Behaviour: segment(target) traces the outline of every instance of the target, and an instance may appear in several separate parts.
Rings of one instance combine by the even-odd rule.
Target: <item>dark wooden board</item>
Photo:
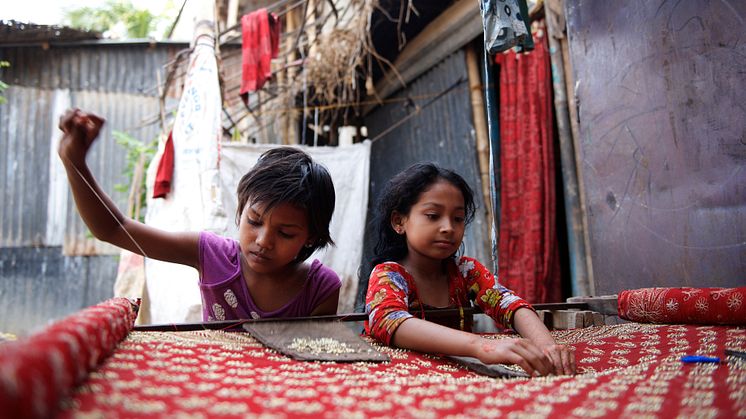
[[[243,328],[264,345],[296,360],[315,361],[360,362],[386,362],[391,360],[387,355],[380,352],[341,322],[331,321],[309,321],[277,322],[260,322],[243,324]]]

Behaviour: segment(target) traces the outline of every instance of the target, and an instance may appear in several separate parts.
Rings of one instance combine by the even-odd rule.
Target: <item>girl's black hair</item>
[[[242,212],[247,202],[263,204],[267,212],[277,205],[285,203],[293,205],[306,211],[309,224],[309,233],[314,243],[309,247],[303,247],[295,261],[300,262],[304,261],[316,250],[334,243],[330,236],[329,227],[335,205],[335,192],[331,177],[326,168],[312,160],[310,156],[301,150],[293,147],[279,147],[268,150],[261,155],[256,165],[243,176],[237,187],[238,202],[236,221],[238,225]]]
[[[379,199],[377,207],[377,214],[373,225],[377,237],[372,262],[373,266],[388,261],[399,261],[407,255],[408,249],[404,235],[396,234],[391,225],[391,215],[395,211],[403,215],[408,215],[412,207],[418,200],[421,194],[440,179],[444,180],[449,182],[461,191],[464,199],[465,215],[465,222],[467,226],[473,219],[475,211],[475,205],[472,190],[461,176],[450,170],[442,168],[433,163],[415,163],[389,180]]]

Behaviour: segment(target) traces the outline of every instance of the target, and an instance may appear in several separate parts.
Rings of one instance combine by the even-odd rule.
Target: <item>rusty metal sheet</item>
[[[746,2],[652,1],[601,2],[586,0],[566,0],[566,13],[579,114],[580,174],[585,186],[596,294],[608,294],[624,289],[657,286],[737,286],[746,284],[746,79]]]

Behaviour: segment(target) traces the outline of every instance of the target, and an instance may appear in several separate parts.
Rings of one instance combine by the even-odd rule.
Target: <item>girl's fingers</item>
[[[563,365],[565,369],[565,373],[569,375],[574,375],[576,372],[574,352],[568,348],[564,348],[566,349],[562,353],[562,359]]]
[[[557,375],[565,374],[563,364],[562,351],[558,350],[556,346],[552,346],[544,350],[544,352],[551,361],[553,367],[553,373]]]
[[[535,374],[535,370],[527,360],[519,355],[518,354],[516,361],[513,363],[519,366],[530,376],[534,376]]]
[[[90,114],[87,114],[88,119],[93,122],[95,127],[99,128],[104,124],[105,120],[97,115],[92,113],[88,113]]]
[[[59,121],[58,128],[64,132],[69,132],[72,127],[76,114],[80,111],[76,108],[71,108],[66,110],[66,112],[61,116]]]
[[[530,363],[532,368],[537,371],[541,375],[547,375],[553,371],[553,367],[551,362],[547,356],[539,350],[540,349],[527,340],[521,339],[516,347],[520,356]]]

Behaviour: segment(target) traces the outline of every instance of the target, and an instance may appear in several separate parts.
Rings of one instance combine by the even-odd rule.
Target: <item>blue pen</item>
[[[681,357],[681,362],[688,363],[719,363],[721,358],[715,357],[711,357],[695,355],[690,355]]]

